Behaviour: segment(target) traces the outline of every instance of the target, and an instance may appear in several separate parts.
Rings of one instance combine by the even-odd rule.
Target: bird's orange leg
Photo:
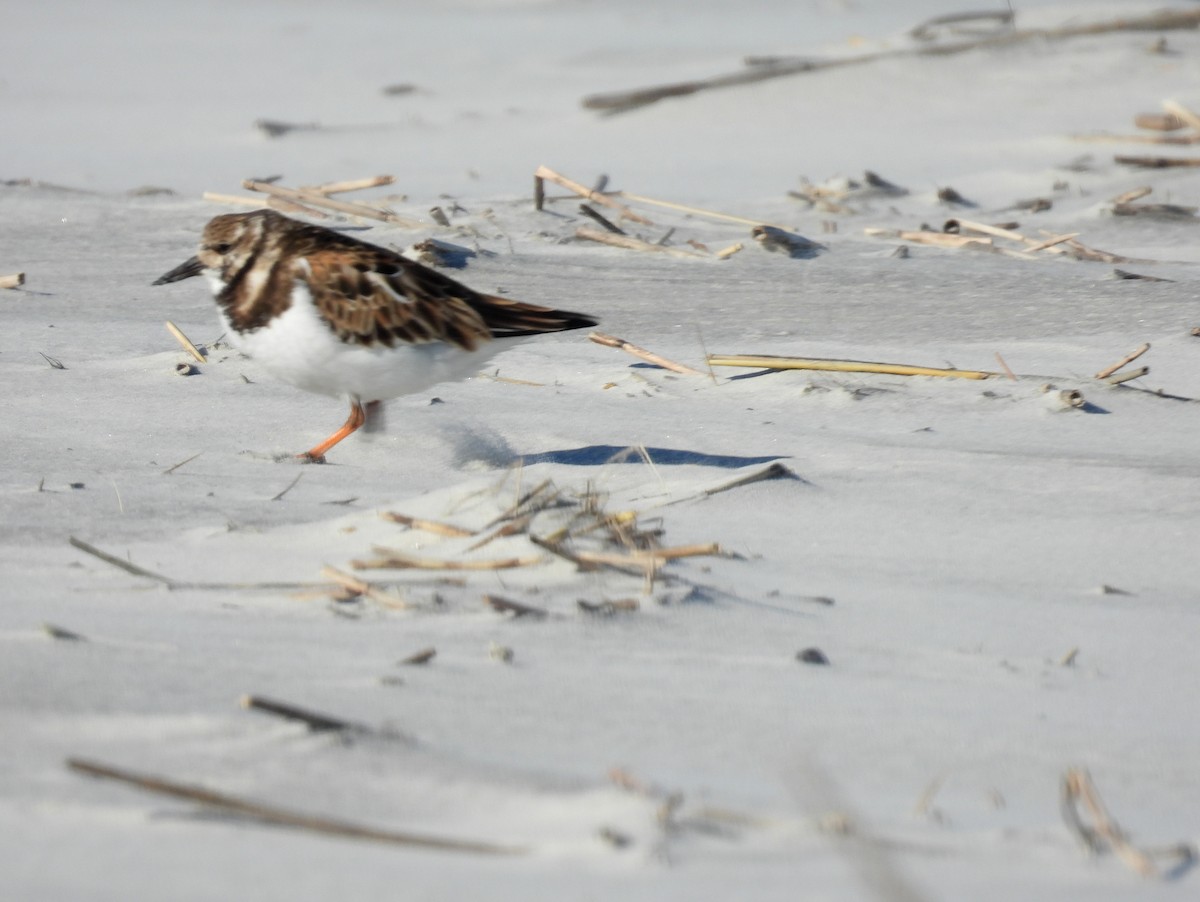
[[[366,420],[366,413],[361,402],[352,399],[348,418],[342,427],[322,442],[313,448],[296,456],[306,462],[317,463],[324,463],[324,454],[331,448],[360,428]]]

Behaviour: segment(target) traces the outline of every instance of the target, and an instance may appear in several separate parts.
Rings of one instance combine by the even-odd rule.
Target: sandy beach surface
[[[0,869],[7,899],[1073,900],[1194,899],[1190,854],[1200,837],[1200,731],[1193,688],[1200,679],[1200,345],[1198,169],[1123,165],[1115,156],[1200,157],[1196,144],[1151,144],[1132,120],[1169,102],[1200,111],[1200,31],[1129,26],[1164,9],[1160,2],[1020,2],[1013,24],[980,17],[910,34],[921,21],[1003,4],[846,2],[264,2],[183,5],[120,0],[104,4],[54,2],[8,9],[0,39],[0,277],[23,272],[24,284],[0,291],[0,366],[6,397],[0,476]],[[319,467],[292,459],[342,423],[345,404],[283,385],[224,343],[204,284],[149,284],[190,256],[209,217],[251,207],[201,198],[205,191],[267,204],[243,179],[300,187],[384,174],[394,183],[337,197],[419,220],[415,228],[329,211],[322,224],[398,250],[430,238],[459,249],[449,274],[478,289],[596,315],[603,331],[698,371],[677,373],[574,333],[535,338],[496,358],[476,377],[389,402],[379,428],[350,437]],[[583,198],[550,182],[542,211],[532,201],[538,166],[610,192],[591,205],[650,250],[581,239]],[[987,374],[988,378],[713,365],[708,354],[882,362]],[[681,83],[671,96],[614,112],[593,98]],[[803,60],[813,70],[722,87],[705,81]],[[1096,376],[1147,342],[1151,349],[1116,372],[1149,371],[1118,386]],[[163,325],[169,319],[204,352],[194,362]]]

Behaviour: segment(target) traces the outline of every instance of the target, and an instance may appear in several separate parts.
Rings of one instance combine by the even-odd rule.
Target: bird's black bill
[[[205,267],[198,257],[192,257],[184,263],[163,275],[153,282],[154,286],[175,282],[201,274]]]

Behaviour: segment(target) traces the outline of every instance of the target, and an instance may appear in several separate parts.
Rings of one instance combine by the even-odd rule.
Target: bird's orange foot
[[[326,464],[326,459],[324,455],[315,455],[308,451],[295,455],[295,456],[301,463],[310,464]]]

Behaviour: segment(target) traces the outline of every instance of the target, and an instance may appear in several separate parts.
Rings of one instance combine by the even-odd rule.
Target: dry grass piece
[[[955,249],[970,245],[992,247],[993,243],[990,238],[984,238],[950,234],[928,230],[896,230],[870,227],[864,229],[864,234],[871,237],[886,238],[897,238],[915,243]]]
[[[267,823],[352,839],[366,840],[403,846],[490,855],[512,855],[527,854],[527,849],[482,842],[436,837],[413,833],[385,830],[354,823],[288,810],[242,798],[72,757],[65,762],[69,769],[89,776],[114,780],[157,794],[192,802]]]
[[[399,216],[392,212],[379,210],[369,206],[332,199],[314,191],[295,189],[247,179],[243,181],[243,187],[294,202],[332,210],[351,215],[384,222],[407,228],[422,228],[426,225],[418,221]]]
[[[349,192],[390,185],[395,182],[395,177],[390,175],[379,175],[379,176],[350,180],[337,181],[302,189],[324,195]]]
[[[1125,372],[1118,372],[1102,380],[1108,384],[1113,385],[1118,385],[1147,375],[1150,371],[1148,366],[1144,366],[1139,368]]]
[[[1154,156],[1116,155],[1113,160],[1118,164],[1144,168],[1184,168],[1200,166],[1200,158],[1189,158]]]
[[[592,342],[606,346],[620,349],[640,359],[676,373],[684,375],[703,375],[703,373],[691,367],[669,360],[620,338],[593,331],[587,336]]]
[[[383,519],[415,529],[446,537],[454,538],[467,537],[477,535],[474,531],[446,523],[413,517],[395,512],[380,512],[379,516]]]
[[[541,210],[544,203],[544,181],[550,181],[591,201],[618,210],[623,218],[646,225],[653,225],[652,221],[640,215],[606,195],[588,188],[570,179],[543,165],[539,165],[534,174],[535,184],[535,208]]]
[[[376,546],[372,549],[381,557],[367,560],[353,560],[350,565],[358,570],[369,569],[408,569],[462,571],[488,571],[518,568],[537,565],[545,560],[542,556],[518,557],[488,560],[466,560],[460,561],[426,558],[415,556],[396,550]]]
[[[676,248],[655,244],[627,235],[619,235],[606,231],[602,231],[583,226],[579,226],[574,233],[576,237],[627,249],[668,254],[668,255],[693,259],[702,259],[703,255]]]
[[[179,343],[198,363],[206,363],[206,357],[174,323],[168,320],[165,323],[166,328]]]
[[[371,584],[353,575],[329,566],[324,566],[320,572],[321,576],[357,594],[367,598],[385,607],[395,609],[406,609],[411,606],[408,602]]]
[[[1145,343],[1127,355],[1114,364],[1096,373],[1094,378],[1102,380],[1108,378],[1128,364],[1139,358],[1150,349],[1151,345],[1149,343]]]
[[[722,366],[773,369],[794,369],[870,373],[912,376],[933,376],[970,379],[986,379],[1000,374],[991,372],[929,367],[878,362],[811,358],[798,358],[767,355],[708,355],[708,363],[713,366]]]

